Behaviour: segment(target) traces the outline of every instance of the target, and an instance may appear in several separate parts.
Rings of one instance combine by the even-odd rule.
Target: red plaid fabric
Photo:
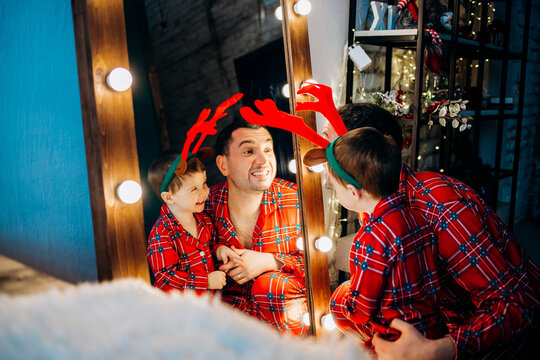
[[[303,254],[296,246],[296,240],[301,234],[301,228],[299,224],[299,204],[297,196],[297,189],[295,184],[281,179],[275,179],[269,189],[264,192],[261,204],[259,217],[253,232],[251,250],[261,252],[272,253],[276,259],[284,264],[279,272],[268,272],[241,286],[229,278],[222,294],[222,299],[236,308],[257,317],[273,326],[281,332],[296,335],[306,335],[308,328],[301,323],[301,315],[307,311],[307,305],[305,293]],[[228,190],[227,183],[212,186],[207,203],[207,210],[213,219],[218,235],[216,248],[220,246],[234,246],[240,249],[245,248],[238,239],[228,211]]]
[[[411,323],[428,338],[440,338],[448,332],[444,319],[438,312],[437,297],[440,288],[437,267],[437,249],[436,242],[427,223],[422,217],[411,212],[404,195],[397,193],[380,201],[375,208],[368,222],[362,227],[353,241],[349,260],[351,277],[350,281],[339,286],[331,298],[330,308],[338,326],[346,332],[358,334],[367,345],[371,347],[371,340],[375,332],[379,332],[394,341],[400,333],[388,327],[391,320],[397,317]]]
[[[215,232],[210,217],[204,213],[194,213],[197,221],[198,238],[193,236],[183,228],[170,211],[166,205],[162,205],[160,216],[155,223],[150,234],[147,247],[147,255],[149,263],[155,278],[154,286],[166,291],[192,289],[198,294],[213,293],[213,290],[208,290],[208,273],[214,272],[214,262],[212,256],[212,250],[215,240]]]
[[[481,354],[487,358],[506,358],[519,352],[524,334],[538,318],[540,291],[540,271],[513,237],[501,220],[470,187],[455,179],[435,173],[425,172],[412,172],[404,165],[401,174],[400,192],[405,193],[412,209],[423,216],[429,223],[434,235],[438,238],[438,247],[442,291],[439,297],[451,330],[450,335],[455,343],[458,358]]]

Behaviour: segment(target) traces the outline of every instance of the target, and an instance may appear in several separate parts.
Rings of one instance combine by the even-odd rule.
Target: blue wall
[[[71,2],[62,0],[26,0],[22,1],[0,1],[0,248],[0,253],[68,281],[97,280],[97,273],[81,111],[78,81]]]

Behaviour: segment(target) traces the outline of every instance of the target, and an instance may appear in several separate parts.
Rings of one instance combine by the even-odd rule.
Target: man
[[[276,172],[276,161],[271,134],[263,127],[254,125],[239,119],[224,128],[218,136],[216,144],[216,163],[222,174],[227,177],[227,182],[211,187],[207,210],[213,219],[218,233],[218,246],[228,246],[241,256],[241,262],[225,261],[219,270],[226,271],[229,281],[223,292],[223,300],[238,309],[254,316],[275,327],[279,332],[299,336],[307,334],[307,327],[301,322],[302,315],[307,312],[302,252],[296,248],[296,239],[300,237],[299,206],[295,184],[275,178]]]
[[[442,339],[428,340],[409,324],[396,318],[390,325],[402,333],[400,338],[393,343],[376,336],[373,343],[380,359],[446,359],[475,357],[496,358],[509,358],[517,356],[528,356],[528,346],[538,333],[540,282],[540,271],[513,237],[500,219],[470,187],[455,179],[436,173],[411,171],[407,166],[403,165],[400,178],[400,192],[405,194],[413,210],[422,215],[428,222],[438,242],[441,285],[439,303],[446,317],[450,333]],[[388,111],[371,104],[349,104],[341,108],[339,112],[347,128],[351,129],[368,126],[374,127],[384,134],[393,136],[397,144],[403,143],[400,128],[395,119]],[[323,133],[332,141],[335,137],[333,129],[328,126]]]

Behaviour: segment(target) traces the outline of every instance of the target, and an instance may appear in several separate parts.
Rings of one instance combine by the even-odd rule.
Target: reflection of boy
[[[212,187],[208,202],[207,210],[213,218],[218,233],[217,258],[221,260],[220,252],[224,248],[232,247],[241,257],[241,263],[226,263],[219,268],[225,271],[231,280],[222,292],[223,300],[238,309],[254,316],[275,327],[279,332],[294,335],[305,335],[308,329],[301,321],[302,315],[307,312],[302,252],[296,248],[296,240],[300,236],[299,215],[299,206],[295,184],[275,178],[276,163],[271,136],[265,128],[240,121],[235,121],[219,133],[216,147],[218,168],[227,178],[227,182]]]
[[[326,150],[318,149],[309,152],[303,161],[309,166],[328,160],[329,182],[336,191],[337,198],[344,207],[357,212],[367,212],[372,215],[354,238],[349,259],[350,263],[351,281],[338,286],[332,297],[331,310],[337,324],[343,331],[359,334],[368,347],[376,331],[391,339],[397,338],[399,334],[388,327],[392,319],[400,318],[412,324],[428,338],[439,338],[448,332],[444,320],[440,315],[437,304],[439,281],[436,264],[437,254],[436,243],[430,235],[429,226],[423,218],[411,212],[404,196],[398,192],[400,166],[401,162],[399,150],[392,139],[384,136],[373,128],[364,128],[348,132],[330,144]]]
[[[426,218],[438,243],[441,290],[439,294],[440,305],[450,329],[450,335],[436,341],[426,340],[405,323],[394,321],[402,333],[403,340],[388,342],[374,338],[376,351],[386,358],[407,359],[411,358],[440,359],[482,355],[502,358],[517,355],[525,343],[530,347],[538,334],[539,316],[538,312],[540,293],[540,271],[494,211],[469,187],[456,179],[432,172],[415,172],[403,166],[400,177],[400,193],[404,194],[412,210]],[[352,129],[370,126],[393,138],[397,144],[403,143],[400,126],[389,112],[373,104],[346,104],[339,112],[347,128]],[[325,131],[331,141],[335,137],[333,129],[329,125]]]
[[[150,233],[147,250],[148,259],[155,278],[155,286],[165,291],[191,289],[200,294],[215,289],[221,289],[225,284],[225,273],[221,271],[215,271],[212,253],[215,240],[215,232],[210,219],[203,211],[209,190],[206,184],[206,173],[203,165],[197,157],[193,157],[187,160],[187,166],[183,175],[173,177],[169,184],[163,184],[164,178],[174,161],[178,159],[179,153],[170,151],[162,154],[155,159],[151,165],[148,176],[149,182],[156,193],[164,203],[161,208],[161,212]]]

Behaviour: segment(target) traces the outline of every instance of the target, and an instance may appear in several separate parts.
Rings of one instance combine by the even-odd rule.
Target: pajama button
[[[204,251],[200,251],[199,255],[200,253],[200,256],[204,256],[205,255]]]

